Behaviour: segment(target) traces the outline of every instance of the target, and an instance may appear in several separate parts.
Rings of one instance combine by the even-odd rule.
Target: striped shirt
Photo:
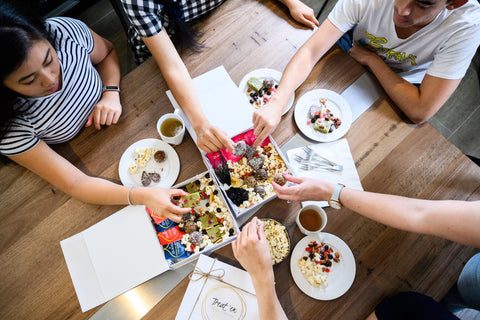
[[[102,82],[98,73],[92,65],[89,54],[94,50],[94,42],[92,34],[88,27],[80,21],[69,18],[54,18],[46,20],[47,29],[54,39],[62,74],[62,88],[56,92],[44,97],[35,98],[19,97],[14,106],[18,115],[12,119],[10,128],[0,143],[0,152],[5,155],[15,155],[31,150],[42,140],[49,144],[63,143],[72,139],[84,126],[89,116],[102,94]]]

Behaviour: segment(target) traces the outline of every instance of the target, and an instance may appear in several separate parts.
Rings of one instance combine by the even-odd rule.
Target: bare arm
[[[244,226],[241,233],[239,233],[236,240],[232,243],[232,247],[235,257],[242,265],[249,274],[252,279],[256,293],[258,304],[260,319],[272,319],[279,320],[287,318],[280,303],[276,294],[273,270],[269,245],[263,230],[263,222],[257,229],[257,219],[255,216],[251,221]]]
[[[311,37],[298,51],[289,62],[283,74],[276,93],[267,105],[257,110],[253,115],[254,133],[258,138],[253,146],[258,146],[267,136],[275,130],[280,120],[281,116],[290,96],[305,80],[317,62],[331,47],[342,35],[343,33],[337,28],[327,19]]]
[[[120,63],[115,49],[111,43],[91,30],[94,40],[94,48],[90,55],[91,62],[97,70],[102,80],[103,86],[118,86],[120,81]],[[102,125],[107,125],[116,124],[122,112],[122,107],[120,101],[120,97],[119,92],[113,91],[105,91],[89,117],[86,124],[87,127],[94,124],[96,129],[100,130]]]
[[[42,141],[32,149],[24,153],[9,157],[14,161],[38,175],[60,189],[64,192],[82,201],[90,203],[106,205],[128,205],[128,193],[129,187],[119,185],[104,179],[88,176],[54,151],[45,143]],[[180,208],[172,204],[170,200],[171,196],[188,194],[181,190],[157,188],[133,188],[130,194],[130,200],[132,204],[146,205],[159,214],[165,215],[175,221],[179,221],[182,214],[188,212],[188,208]]]
[[[197,135],[198,145],[201,149],[207,152],[217,151],[221,148],[226,147],[233,152],[233,141],[220,129],[211,125],[203,112],[195,87],[187,69],[165,30],[163,28],[162,31],[155,35],[150,37],[142,38],[145,43],[152,54],[161,71],[164,78],[173,95],[190,121]]]
[[[374,193],[344,188],[340,195],[340,201],[346,207],[366,217],[389,226],[403,230],[417,233],[437,236],[471,246],[480,247],[480,233],[477,229],[480,225],[480,201],[429,200],[424,200],[384,194]],[[335,184],[309,178],[299,178],[286,175],[288,180],[297,184],[289,187],[282,187],[274,183],[274,189],[280,198],[294,201],[317,200],[328,201],[332,195]]]
[[[461,79],[451,80],[425,75],[425,76],[419,88],[410,83],[399,76],[388,67],[378,55],[358,46],[353,46],[349,52],[352,57],[362,64],[368,67],[374,74],[389,96],[411,121],[418,124],[425,122],[439,110],[455,90],[461,81]]]

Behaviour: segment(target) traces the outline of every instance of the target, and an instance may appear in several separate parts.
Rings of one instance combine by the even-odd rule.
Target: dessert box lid
[[[226,245],[234,240],[239,230],[234,215],[232,219],[236,233],[219,244],[208,246],[202,251],[191,255],[187,258],[179,259],[172,261],[165,258],[163,247],[160,243],[154,226],[144,206],[135,205],[126,207],[79,233],[60,242],[70,275],[83,312],[102,304],[119,295],[168,270],[178,268],[197,259],[201,253],[206,254]],[[174,186],[179,187],[191,182],[203,176],[206,172]]]
[[[253,114],[253,110],[246,95],[240,90],[230,77],[223,65],[220,66],[194,78],[193,81],[204,113],[211,124],[225,131],[229,137],[233,137],[253,127],[252,118]],[[175,110],[178,110],[180,115],[184,121],[187,130],[195,143],[197,142],[196,134],[191,124],[173,96],[169,89],[166,93]]]

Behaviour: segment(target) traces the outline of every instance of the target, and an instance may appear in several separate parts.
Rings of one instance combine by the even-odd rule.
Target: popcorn
[[[272,260],[272,264],[277,264],[281,262],[284,258],[288,256],[290,249],[290,243],[289,239],[288,234],[284,226],[278,222],[272,219],[264,219],[260,220],[264,223],[264,231],[266,238],[269,243],[270,247],[270,251]]]

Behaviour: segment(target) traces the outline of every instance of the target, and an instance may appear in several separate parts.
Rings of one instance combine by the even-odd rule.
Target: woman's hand
[[[253,145],[255,147],[259,146],[268,136],[270,134],[275,130],[279,123],[285,106],[280,106],[273,98],[269,103],[260,108],[254,112],[252,121],[253,119],[254,134],[257,138]]]
[[[314,14],[314,10],[302,2],[300,1],[292,1],[292,3],[287,5],[289,9],[290,14],[294,20],[310,28],[314,29],[315,26],[319,27],[319,23]]]
[[[209,123],[200,125],[195,129],[197,136],[197,143],[198,147],[208,153],[217,151],[222,148],[227,148],[230,152],[234,152],[233,142],[224,131],[221,130],[217,127],[213,126]]]
[[[257,229],[257,217],[255,217],[242,228],[242,232],[239,233],[236,240],[232,244],[232,248],[235,257],[250,275],[254,282],[264,280],[273,283],[274,279],[273,272],[272,263],[269,244],[265,237],[264,230],[264,225],[262,221]]]
[[[144,204],[158,215],[166,217],[176,222],[180,222],[183,214],[190,212],[192,208],[182,208],[172,203],[170,199],[174,196],[181,196],[188,195],[188,193],[180,189],[149,188],[135,188],[131,190],[131,203],[136,204],[140,203]],[[141,198],[145,198],[143,202]]]
[[[122,107],[120,101],[120,97],[119,92],[113,91],[106,91],[102,94],[102,98],[98,102],[89,116],[85,126],[88,127],[94,124],[96,129],[100,130],[102,125],[110,126],[112,124],[116,124],[122,112]]]
[[[273,188],[279,198],[286,200],[301,201],[307,201],[311,200],[326,201],[330,199],[335,187],[335,184],[312,178],[300,177],[295,177],[287,174],[283,174],[287,181],[295,183],[295,185],[289,185],[281,186],[272,181]]]

